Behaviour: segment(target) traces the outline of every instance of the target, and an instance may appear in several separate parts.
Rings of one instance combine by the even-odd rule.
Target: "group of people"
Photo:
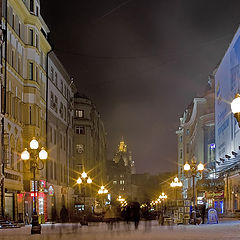
[[[125,220],[128,225],[130,221],[133,221],[134,223],[135,229],[137,229],[139,224],[140,218],[140,204],[137,202],[131,202],[131,203],[126,206],[127,207],[122,208],[118,205],[109,205],[105,213],[104,217],[104,221],[105,221],[110,225],[108,226],[112,229],[114,223],[120,220]]]

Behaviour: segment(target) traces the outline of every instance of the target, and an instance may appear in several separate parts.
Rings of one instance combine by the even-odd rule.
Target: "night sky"
[[[80,92],[90,97],[95,103],[105,125],[108,143],[108,159],[112,158],[114,151],[122,135],[132,153],[139,173],[147,172],[154,173],[176,170],[177,152],[176,130],[179,124],[179,118],[194,97],[198,97],[202,95],[207,84],[208,76],[222,58],[240,22],[240,1],[234,0],[94,0],[71,0],[67,1],[51,0],[41,0],[41,14],[51,30],[50,39],[55,51],[74,80]]]

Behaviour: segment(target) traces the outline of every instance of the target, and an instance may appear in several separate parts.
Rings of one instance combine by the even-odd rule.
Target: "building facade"
[[[5,40],[7,44],[3,44],[2,60],[3,66],[4,91],[2,91],[2,99],[5,99],[6,107],[4,114],[3,148],[4,180],[4,194],[3,199],[4,213],[4,217],[14,220],[23,221],[25,211],[31,216],[32,210],[32,201],[31,192],[33,187],[32,174],[29,170],[30,168],[30,162],[22,162],[20,158],[21,153],[25,147],[29,147],[29,143],[32,137],[36,137],[42,146],[46,147],[46,57],[48,52],[51,48],[46,38],[49,31],[45,23],[40,14],[40,2],[36,0],[16,1],[10,0],[2,2],[3,16],[2,21],[2,25],[6,33]],[[46,178],[46,169],[37,172],[37,180],[43,180]],[[4,101],[2,105],[4,109]]]
[[[240,171],[239,167],[240,153],[240,133],[238,123],[231,111],[231,107],[230,105],[236,94],[240,92],[240,27],[236,32],[231,43],[219,65],[215,78],[215,92],[216,96],[215,103],[215,109],[216,113],[215,118],[216,125],[215,129],[216,135],[216,154],[217,170],[220,176],[223,176],[225,180],[224,203],[225,201],[225,213],[228,214],[234,213],[236,210],[240,210]]]
[[[48,56],[48,95],[47,134],[48,159],[47,164],[47,178],[46,187],[51,193],[47,195],[47,213],[48,219],[55,220],[56,217],[60,217],[60,211],[63,205],[70,210],[73,208],[73,190],[70,179],[70,173],[73,166],[73,153],[72,149],[73,143],[73,126],[74,104],[73,98],[74,96],[75,86],[72,80],[54,52],[50,52]]]
[[[206,92],[202,98],[194,98],[193,102],[188,106],[183,115],[180,119],[180,124],[179,128],[176,132],[178,140],[178,175],[179,179],[183,182],[183,194],[184,198],[191,198],[191,192],[187,190],[192,186],[192,179],[187,177],[184,171],[183,167],[186,162],[190,163],[194,157],[198,163],[202,162],[205,166],[205,168],[211,169],[210,171],[213,175],[215,172],[215,125],[214,121],[215,117],[214,112],[214,82],[212,76],[210,76],[208,86]]]
[[[84,171],[90,176],[93,181],[90,188],[86,191],[88,197],[94,197],[100,186],[106,182],[106,134],[103,122],[102,121],[100,115],[96,109],[96,107],[93,103],[89,98],[78,93],[76,93],[74,97],[74,130],[73,147],[74,159],[73,168],[74,170],[73,175],[73,179],[75,179],[75,183],[80,174]],[[76,202],[82,201],[82,195],[83,193],[80,188],[80,194],[77,187],[76,190]]]

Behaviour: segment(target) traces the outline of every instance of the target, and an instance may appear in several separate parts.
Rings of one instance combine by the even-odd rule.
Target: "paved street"
[[[97,240],[124,239],[142,239],[151,240],[160,239],[169,240],[167,239],[176,240],[191,240],[195,239],[228,240],[239,239],[240,233],[240,221],[236,220],[229,220],[216,225],[201,225],[197,226],[189,225],[182,225],[169,227],[165,226],[159,226],[156,221],[152,221],[150,227],[145,227],[145,222],[141,222],[138,230],[136,232],[131,224],[130,229],[123,223],[121,223],[112,230],[109,230],[105,223],[92,223],[88,226],[76,228],[76,225],[70,224],[54,224],[53,226],[50,224],[46,224],[42,226],[42,235],[30,235],[30,226],[23,227],[19,229],[10,229],[0,230],[0,240],[21,239],[27,240],[34,239],[44,240],[57,239],[83,239],[92,240],[99,239]]]

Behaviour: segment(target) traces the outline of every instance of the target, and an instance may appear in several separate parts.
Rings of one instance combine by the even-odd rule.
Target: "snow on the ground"
[[[46,224],[42,225],[42,235],[30,235],[31,226],[26,226],[19,229],[8,229],[0,230],[0,240],[30,240],[34,239],[39,240],[50,240],[54,239],[61,240],[75,240],[79,239],[88,240],[134,240],[132,239],[141,240],[206,240],[233,240],[240,239],[240,221],[236,220],[234,221],[225,221],[219,224],[212,225],[208,224],[196,225],[161,226],[155,221],[151,221],[151,225],[146,225],[146,222],[141,222],[138,230],[134,230],[133,224],[129,225],[124,223],[120,223],[113,227],[113,230],[109,229],[105,223],[90,223],[89,226],[81,226],[78,224]]]

